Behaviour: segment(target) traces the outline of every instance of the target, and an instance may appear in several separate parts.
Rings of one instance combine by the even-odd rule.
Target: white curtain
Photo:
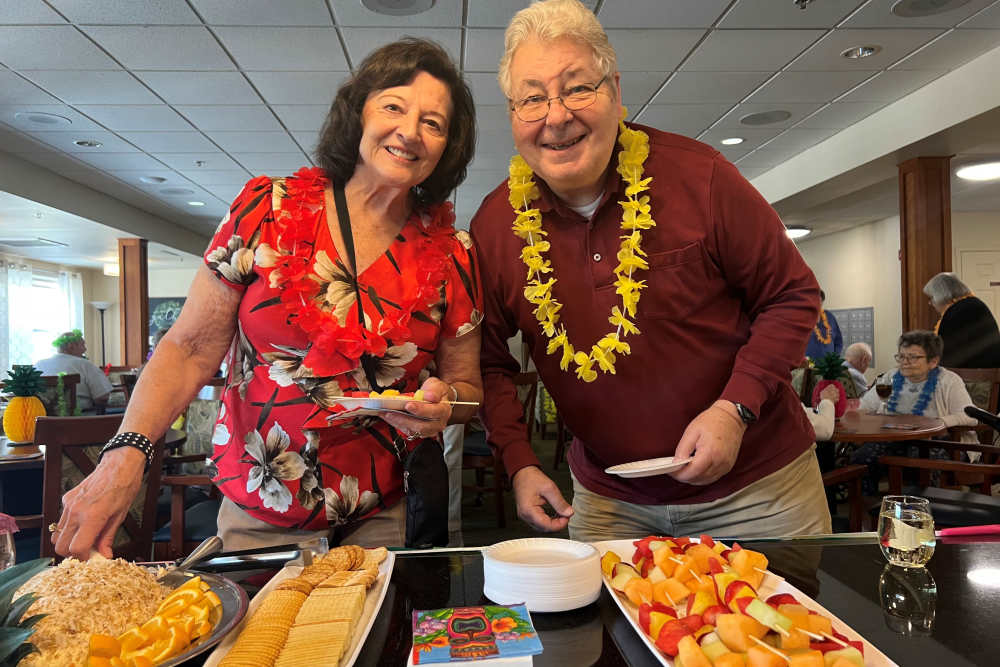
[[[6,323],[4,330],[8,333],[7,348],[7,363],[4,367],[4,371],[14,364],[30,364],[35,361],[32,357],[32,346],[31,328],[18,320],[19,315],[25,317],[33,310],[32,297],[32,268],[27,264],[7,263],[7,308],[3,310]]]
[[[66,311],[68,318],[65,330],[84,329],[84,308],[82,278],[78,272],[60,271],[58,280],[59,290],[66,303]]]
[[[9,310],[8,297],[8,262],[0,258],[0,375],[4,374],[6,370],[10,368],[9,361],[9,321],[8,314]]]

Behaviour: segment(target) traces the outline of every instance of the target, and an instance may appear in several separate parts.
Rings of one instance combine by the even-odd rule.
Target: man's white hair
[[[523,42],[532,38],[547,41],[567,37],[581,42],[592,50],[595,64],[602,74],[609,77],[617,72],[616,54],[603,28],[592,11],[588,9],[578,0],[541,0],[517,12],[506,29],[504,40],[504,52],[499,64],[498,81],[504,96],[512,100],[512,85],[510,73],[510,64],[514,53]]]
[[[850,362],[853,358],[859,361],[865,360],[870,363],[873,358],[873,353],[870,346],[866,343],[862,342],[857,342],[850,345],[845,351],[845,359]]]

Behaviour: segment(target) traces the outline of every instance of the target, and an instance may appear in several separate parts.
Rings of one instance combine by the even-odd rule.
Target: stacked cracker
[[[377,578],[379,565],[387,556],[386,548],[366,549],[352,545],[336,547],[307,567],[298,576],[281,582],[263,601],[258,610],[250,617],[236,642],[219,667],[257,667],[263,665],[278,667],[314,666],[319,664],[337,665],[350,640],[354,628],[362,614],[367,590]]]

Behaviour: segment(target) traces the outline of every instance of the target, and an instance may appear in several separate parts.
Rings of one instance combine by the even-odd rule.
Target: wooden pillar
[[[950,165],[951,156],[939,157],[920,157],[907,160],[898,166],[899,179],[900,245],[902,304],[902,331],[931,328],[938,316],[921,290],[927,281],[939,272],[951,270]]]
[[[122,366],[129,368],[138,368],[145,361],[148,350],[149,326],[149,312],[147,258],[147,240],[136,238],[119,238],[118,242],[120,274],[119,283]]]

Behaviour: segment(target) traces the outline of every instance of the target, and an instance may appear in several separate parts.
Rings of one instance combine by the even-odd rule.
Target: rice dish
[[[96,633],[117,636],[151,618],[170,589],[158,583],[153,572],[121,559],[92,558],[85,562],[70,558],[36,575],[20,588],[15,597],[34,591],[38,597],[24,617],[40,613],[49,614],[36,625],[37,630],[29,639],[41,652],[26,657],[20,664],[30,667],[65,667],[86,665],[90,635]]]

